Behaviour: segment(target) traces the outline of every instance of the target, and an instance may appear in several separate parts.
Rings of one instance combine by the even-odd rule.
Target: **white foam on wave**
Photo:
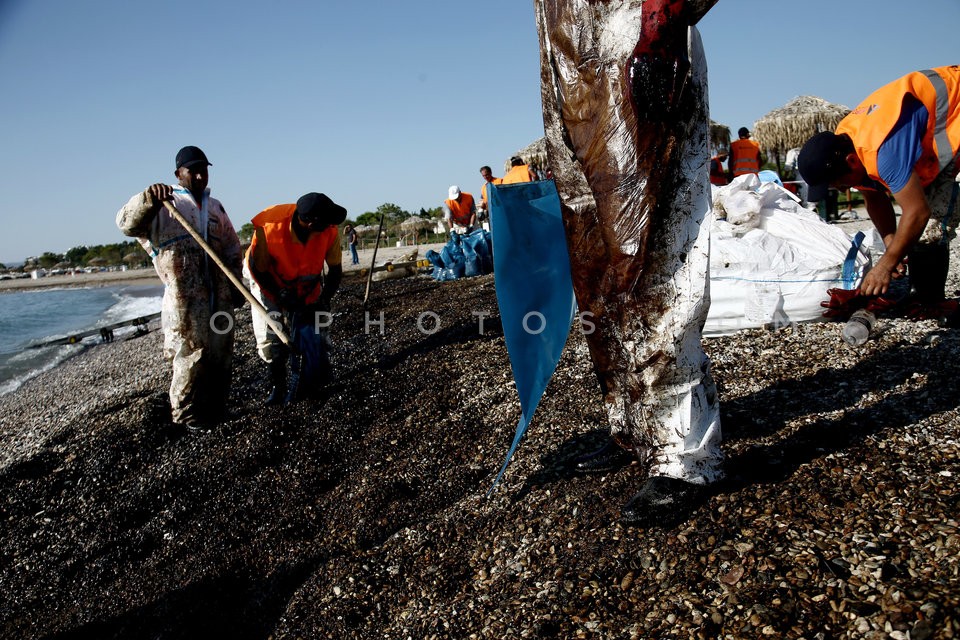
[[[0,395],[5,395],[18,389],[27,381],[57,366],[86,348],[100,342],[100,335],[94,334],[85,338],[78,344],[30,348],[0,354]],[[87,329],[93,329],[146,316],[160,312],[162,301],[162,288],[159,293],[155,288],[141,288],[122,289],[113,294],[115,302],[100,315]],[[85,330],[79,329],[68,334],[52,335],[33,341],[34,344],[45,341],[62,338]],[[116,338],[121,339],[137,329],[132,326],[126,326],[115,331]]]
[[[97,322],[97,326],[107,325],[161,312],[162,296],[136,296],[121,292],[116,295],[118,301],[104,313],[101,319]]]
[[[22,351],[12,356],[6,363],[22,370],[17,375],[0,383],[0,396],[17,390],[27,381],[57,366],[69,358],[79,353],[87,347],[82,344],[61,345]]]

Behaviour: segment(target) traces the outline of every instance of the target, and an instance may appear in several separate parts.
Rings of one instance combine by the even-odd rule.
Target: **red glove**
[[[847,319],[852,313],[860,309],[865,308],[874,313],[885,313],[896,306],[897,301],[881,296],[863,296],[858,289],[849,290],[833,288],[826,291],[830,296],[830,300],[821,302],[821,306],[827,309],[822,315],[827,318]]]
[[[820,305],[826,309],[822,314],[825,318],[847,318],[855,311],[866,306],[869,300],[868,298],[860,295],[859,289],[844,289],[832,288],[827,290],[827,294],[830,296],[829,300],[820,302]]]
[[[898,303],[898,301],[882,296],[874,296],[866,303],[866,309],[876,314],[884,313],[892,310]]]
[[[906,317],[915,321],[946,318],[952,316],[957,310],[959,301],[955,299],[931,303],[914,302],[907,306],[905,313]]]

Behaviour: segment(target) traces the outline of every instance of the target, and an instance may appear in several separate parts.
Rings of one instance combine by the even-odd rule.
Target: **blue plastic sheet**
[[[771,170],[762,170],[757,174],[761,183],[773,182],[777,184],[782,187],[784,186],[778,174]]]
[[[451,238],[438,254],[435,250],[429,250],[425,255],[426,259],[430,261],[434,268],[432,274],[433,279],[442,281],[453,280],[463,277],[471,277],[490,273],[493,269],[490,234],[482,229],[477,229],[468,234],[451,233]]]
[[[570,271],[570,265],[558,194],[553,180],[499,186],[488,184],[494,252],[493,256],[496,292],[505,339],[522,411],[512,444],[490,491],[496,487],[527,428],[558,362],[569,333],[576,308]]]

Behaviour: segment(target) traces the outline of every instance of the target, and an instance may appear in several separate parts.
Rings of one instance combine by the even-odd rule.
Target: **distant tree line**
[[[133,267],[138,266],[148,266],[152,261],[137,241],[132,240],[110,244],[74,247],[63,253],[45,252],[39,256],[26,259],[22,268],[25,271],[37,268],[51,269],[58,268],[78,268],[125,265]],[[429,209],[422,208],[415,214],[407,211],[392,203],[384,203],[374,211],[366,212],[346,221],[354,225],[378,225],[382,214],[384,221],[384,229],[396,233],[400,224],[414,215],[430,220],[439,220],[442,215],[442,206]],[[242,242],[249,243],[252,237],[254,228],[251,223],[245,223],[237,232]],[[7,270],[6,266],[0,263],[0,269]]]
[[[131,267],[151,265],[151,259],[138,242],[132,241],[99,245],[73,247],[64,253],[45,252],[39,256],[27,258],[24,262],[22,270],[26,271],[38,268],[50,270],[56,268],[78,268],[127,265]],[[6,269],[5,265],[0,264],[0,268]]]
[[[442,207],[436,207],[429,209],[422,208],[415,214],[405,210],[393,203],[384,203],[374,211],[365,212],[353,218],[348,218],[345,222],[354,226],[363,225],[378,226],[382,214],[384,219],[384,230],[399,235],[397,229],[401,223],[415,215],[421,218],[429,220],[439,220],[442,216]],[[249,243],[253,236],[254,226],[250,223],[245,223],[238,231],[238,235],[242,243]]]

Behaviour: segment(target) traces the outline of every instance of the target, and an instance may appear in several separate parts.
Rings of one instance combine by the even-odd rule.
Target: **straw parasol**
[[[710,143],[711,149],[715,152],[721,149],[729,149],[731,140],[730,128],[725,125],[710,120]]]
[[[834,104],[815,96],[798,96],[782,107],[775,109],[755,122],[753,136],[763,149],[776,155],[779,168],[779,158],[791,149],[802,147],[807,140],[818,132],[834,130],[839,122],[851,111],[847,106]]]
[[[400,225],[401,230],[407,234],[412,234],[416,243],[419,244],[419,231],[433,226],[433,222],[418,216],[410,216],[401,222]]]
[[[408,231],[412,231],[423,228],[431,227],[433,226],[433,222],[418,216],[411,216],[400,223],[401,228]]]

